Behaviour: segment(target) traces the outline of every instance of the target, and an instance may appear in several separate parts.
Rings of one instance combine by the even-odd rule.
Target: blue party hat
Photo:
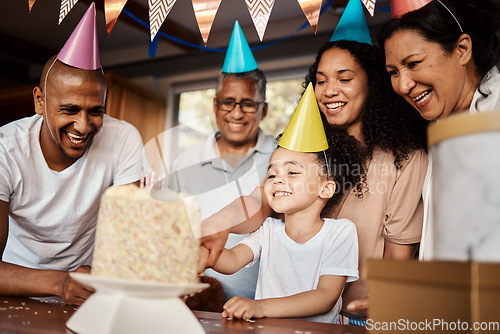
[[[350,0],[345,9],[330,40],[331,41],[346,40],[355,41],[361,43],[372,44],[361,0]]]
[[[222,71],[226,73],[237,73],[248,72],[259,68],[249,46],[238,22],[236,20],[233,30],[230,42],[227,51],[223,66]]]

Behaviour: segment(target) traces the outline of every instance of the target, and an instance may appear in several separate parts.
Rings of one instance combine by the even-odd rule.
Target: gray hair
[[[255,82],[256,90],[262,100],[265,101],[266,97],[266,78],[264,74],[260,69],[256,69],[248,72],[236,73],[229,73],[221,72],[218,78],[216,89],[216,94],[217,96],[222,87],[222,82],[227,79],[231,78],[237,80],[251,80]]]

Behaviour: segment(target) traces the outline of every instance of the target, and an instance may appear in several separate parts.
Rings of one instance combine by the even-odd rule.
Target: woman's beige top
[[[367,179],[368,190],[364,193],[362,198],[358,198],[354,192],[349,192],[340,207],[332,215],[336,218],[347,218],[356,224],[358,234],[359,246],[360,276],[362,276],[364,262],[369,258],[379,259],[383,257],[385,240],[398,244],[412,244],[420,242],[422,229],[423,215],[422,188],[426,173],[428,161],[427,154],[422,151],[417,151],[409,155],[407,160],[403,161],[401,170],[397,170],[394,164],[394,158],[392,154],[378,149],[373,152],[373,157],[368,166]],[[342,296],[343,300],[342,313],[352,317],[367,317],[364,312],[347,313],[346,306],[354,300],[367,298],[367,288],[365,280],[361,279],[355,282],[347,284]]]

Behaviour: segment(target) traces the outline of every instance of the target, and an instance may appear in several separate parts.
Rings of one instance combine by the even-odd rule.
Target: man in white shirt
[[[138,182],[143,172],[142,140],[136,129],[131,125],[104,115],[106,83],[101,69],[90,71],[67,66],[53,57],[46,65],[40,86],[33,90],[36,115],[13,122],[0,128],[0,250],[3,255],[0,264],[0,294],[13,295],[58,295],[69,304],[81,304],[93,291],[70,278],[68,271],[90,272],[98,208],[101,195],[109,186]],[[44,80],[49,66],[52,66],[45,86]]]
[[[41,296],[50,295],[60,296],[66,303],[80,305],[94,292],[91,288],[83,285],[72,279],[68,272],[90,273],[90,268],[100,199],[105,190],[112,185],[137,184],[147,168],[141,136],[133,126],[105,115],[106,82],[100,65],[95,20],[95,6],[92,4],[58,55],[51,58],[43,69],[40,86],[34,88],[33,95],[36,115],[13,122],[0,128],[0,294],[7,295]]]

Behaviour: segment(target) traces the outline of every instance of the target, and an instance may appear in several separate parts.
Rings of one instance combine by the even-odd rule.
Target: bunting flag
[[[104,9],[105,7],[105,13],[106,25],[108,36],[109,37],[112,30],[119,16],[127,1],[128,0],[105,0]]]
[[[36,0],[28,0],[29,10],[30,13],[31,11],[31,10]]]
[[[220,4],[222,0],[192,0],[192,3],[198,25],[201,34],[206,47],[207,42],[214,19],[217,12]]]
[[[376,0],[362,0],[363,3],[368,11],[372,17],[374,16],[374,12]]]
[[[275,0],[245,0],[254,24],[261,42],[262,41],[269,19]]]
[[[310,25],[313,30],[314,34],[316,34],[319,17],[322,3],[322,0],[297,0],[308,21]]]
[[[160,28],[176,1],[177,0],[148,0],[149,4],[150,33],[151,37],[151,41],[153,41]]]
[[[59,23],[60,25],[62,21],[73,7],[78,1],[79,0],[61,0],[60,12],[59,17]]]

